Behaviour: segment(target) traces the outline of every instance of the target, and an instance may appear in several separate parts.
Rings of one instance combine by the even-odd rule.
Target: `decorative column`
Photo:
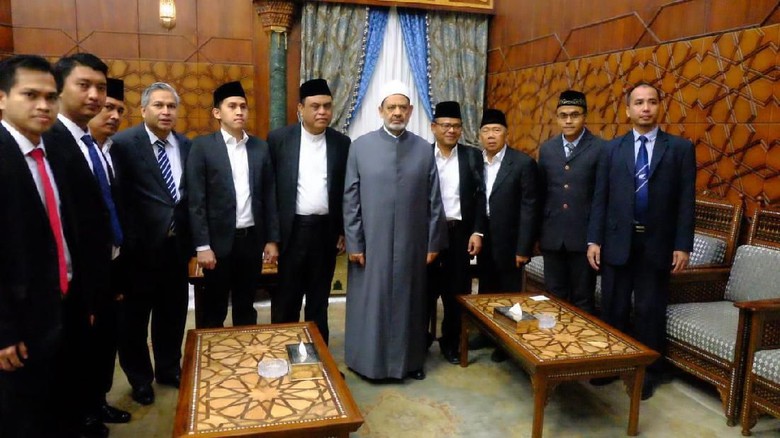
[[[287,77],[286,67],[287,61],[287,36],[293,25],[296,6],[296,0],[253,0],[265,32],[269,33],[270,46],[269,56],[270,74],[269,84],[270,88],[270,121],[269,128],[272,130],[286,125]]]

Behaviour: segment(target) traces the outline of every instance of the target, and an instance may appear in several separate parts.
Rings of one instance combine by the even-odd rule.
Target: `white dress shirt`
[[[15,128],[3,119],[0,123],[7,129],[18,145],[28,167],[44,208],[47,209],[43,184],[36,162],[29,154],[33,149],[38,148],[42,149],[46,158],[46,152],[42,137],[38,145],[33,144]],[[50,180],[54,194],[59,210],[58,214],[62,222],[62,213],[59,191],[51,168],[47,158],[44,161],[45,168]],[[64,235],[64,230],[60,229],[67,269],[67,278],[69,282],[72,278],[72,268],[71,257],[66,239]]]
[[[485,171],[486,192],[487,206],[487,215],[490,216],[490,205],[489,200],[492,193],[492,189],[494,184],[506,150],[507,145],[504,145],[500,151],[493,156],[492,161],[488,161],[487,153],[483,150],[483,156]]]
[[[236,228],[246,228],[254,225],[254,220],[251,205],[251,192],[249,180],[249,168],[247,150],[246,145],[249,138],[244,131],[242,139],[238,141],[223,129],[221,129],[221,133],[225,142],[232,172],[232,176],[236,195]]]
[[[173,132],[170,132],[166,139],[160,139],[167,142],[165,149],[171,168],[172,173],[177,192],[177,204],[181,198],[181,181],[183,172],[180,154],[179,145]],[[159,138],[144,123],[144,127],[149,137],[153,153],[156,161],[158,148],[154,144]]]
[[[83,135],[90,134],[88,131],[85,131],[64,115],[60,113],[57,118],[64,124],[76,141],[90,169],[94,173],[95,172],[92,161],[89,155],[89,148],[95,146],[85,144],[82,139]],[[106,158],[103,153],[99,153],[98,155],[103,168],[104,172],[107,176],[111,174],[108,170],[108,163]],[[111,185],[111,179],[109,176],[108,181]]]
[[[449,157],[444,156],[438,144],[436,144],[434,154],[438,171],[441,195],[447,221],[454,220],[462,220],[459,184],[460,180],[459,173],[458,146],[456,145],[452,150]]]
[[[572,152],[570,153],[573,153],[575,148],[576,148],[584,136],[586,130],[584,127],[582,131],[580,134],[575,140],[570,142],[566,138],[564,134],[561,134],[562,141],[564,146],[564,154],[568,156],[567,153],[566,148],[567,150],[566,145],[570,143],[572,144]]]
[[[645,143],[648,155],[648,165],[652,164],[652,159],[654,146],[658,133],[659,128],[657,126],[652,130],[645,134],[641,134],[634,129],[633,133],[635,141],[634,146],[635,158],[635,162],[638,155],[641,144],[639,137],[642,136],[646,137],[647,139],[646,143]]]
[[[328,205],[327,168],[327,160],[325,132],[314,136],[301,125],[301,138],[298,168],[298,175],[296,205],[296,215],[327,215],[329,211]]]

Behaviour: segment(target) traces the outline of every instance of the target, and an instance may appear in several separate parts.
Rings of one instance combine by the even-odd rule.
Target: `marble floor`
[[[392,384],[374,384],[366,382],[347,370],[343,361],[344,297],[331,298],[330,315],[331,339],[330,348],[365,419],[365,423],[353,437],[530,437],[533,404],[530,381],[524,371],[511,361],[496,364],[490,361],[490,350],[471,351],[469,368],[461,368],[447,363],[442,359],[436,344],[431,347],[426,367],[427,377],[424,381],[409,380]],[[660,387],[651,399],[641,403],[638,429],[641,437],[740,437],[740,427],[727,427],[717,395],[712,387],[690,377],[679,375]],[[620,381],[603,387],[595,387],[585,382],[569,382],[558,387],[551,397],[545,411],[544,436],[559,437],[602,437],[625,436],[628,416],[629,400]],[[138,438],[171,437],[178,392],[170,387],[155,385],[157,400],[152,406],[142,406],[131,400],[129,387],[119,367],[117,367],[112,391],[108,398],[111,403],[133,413],[132,422],[122,425],[110,425],[112,437]],[[754,430],[755,437],[780,437],[780,420],[762,416]],[[270,314],[269,302],[257,302],[260,323],[268,323]],[[190,311],[187,328],[194,327],[193,315]]]

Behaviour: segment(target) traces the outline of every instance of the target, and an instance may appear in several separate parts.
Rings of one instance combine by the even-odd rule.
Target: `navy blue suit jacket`
[[[656,269],[671,269],[673,251],[691,252],[693,246],[696,166],[693,144],[686,139],[659,130],[654,147],[649,170],[649,202],[646,229],[646,240],[645,249],[648,259],[656,261]],[[599,165],[588,233],[588,242],[601,245],[601,262],[613,265],[625,265],[630,259],[634,222],[634,139],[633,131],[609,142],[603,150]]]

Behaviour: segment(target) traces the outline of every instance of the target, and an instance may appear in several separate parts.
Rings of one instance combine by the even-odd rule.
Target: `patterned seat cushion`
[[[708,264],[720,264],[724,262],[727,244],[725,240],[696,233],[694,236],[694,243],[693,250],[690,257],[689,266],[696,266]]]
[[[771,381],[780,383],[780,349],[776,349],[772,350],[766,350],[757,352],[754,359],[753,372],[757,375],[767,379]]]
[[[534,281],[539,283],[544,284],[544,263],[543,256],[534,256],[529,263],[525,266],[525,270],[528,278]]]
[[[690,344],[728,361],[733,361],[737,334],[738,317],[739,312],[732,302],[726,301],[713,302],[676,304],[667,306],[667,336]]]
[[[747,301],[776,298],[780,298],[780,251],[751,245],[742,245],[737,250],[725,292],[725,299],[733,301]]]

